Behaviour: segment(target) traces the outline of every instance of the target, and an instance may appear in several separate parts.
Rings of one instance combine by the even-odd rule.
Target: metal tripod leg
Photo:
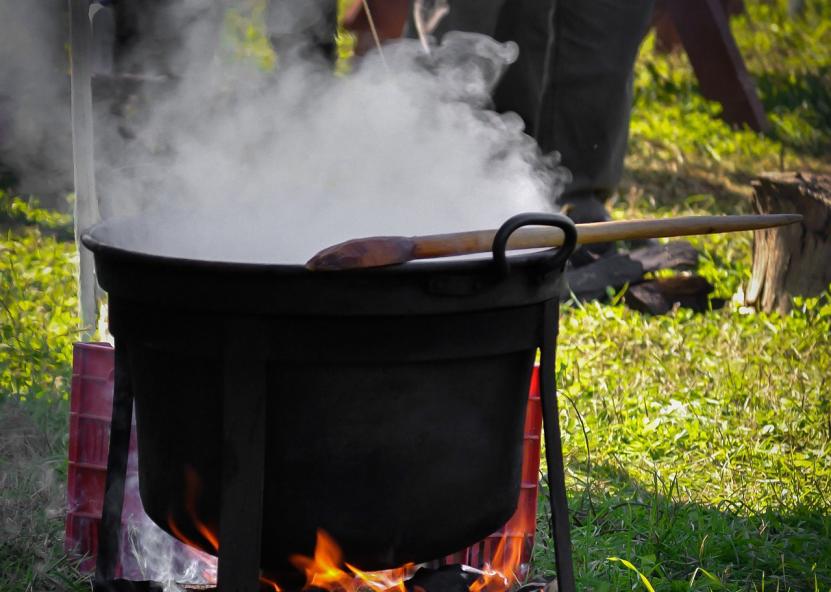
[[[121,521],[133,410],[133,397],[130,387],[127,354],[124,346],[116,341],[113,406],[104,501],[101,521],[99,525],[99,542],[97,554],[94,590],[98,592],[108,591],[112,588],[119,551],[121,531]]]
[[[219,528],[218,589],[222,592],[259,592],[259,574],[261,555],[261,532],[263,500],[266,399],[266,386],[265,361],[260,352],[264,351],[264,344],[258,343],[259,333],[253,322],[244,321],[231,325],[224,355],[224,382],[223,407],[221,515]]]
[[[570,531],[560,430],[555,377],[555,364],[559,303],[555,298],[543,304],[543,320],[541,346],[540,379],[540,390],[544,430],[544,436],[552,521],[552,532],[555,543],[557,578],[559,592],[576,592],[572,557]]]

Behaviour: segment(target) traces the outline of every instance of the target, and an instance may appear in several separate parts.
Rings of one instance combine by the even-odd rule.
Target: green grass
[[[770,132],[763,134],[747,129],[734,129],[717,117],[722,106],[701,97],[695,76],[683,51],[667,56],[654,52],[654,35],[649,35],[643,45],[635,72],[635,100],[631,122],[631,135],[623,192],[625,199],[642,198],[653,204],[673,206],[692,194],[713,193],[718,197],[721,211],[746,211],[749,192],[748,179],[764,170],[803,169],[831,172],[831,50],[831,4],[824,0],[807,0],[804,14],[798,18],[788,17],[786,0],[746,1],[747,14],[732,19],[732,30],[749,70],[755,81],[771,125]]]
[[[563,312],[558,355],[558,381],[563,397],[561,406],[576,568],[580,590],[799,590],[828,592],[831,584],[831,293],[821,299],[800,301],[788,316],[750,313],[736,304],[698,316],[682,309],[663,317],[646,316],[617,305],[572,305]],[[636,92],[626,176],[620,193],[613,201],[615,217],[749,212],[750,178],[767,169],[831,171],[831,3],[809,1],[802,19],[788,18],[783,1],[747,2],[747,15],[733,19],[733,29],[773,125],[767,134],[732,129],[717,117],[721,107],[702,98],[684,54],[656,55],[652,36],[644,42],[636,72]],[[693,239],[702,256],[698,271],[715,285],[714,297],[729,299],[750,279],[751,234],[739,234]],[[543,572],[553,570],[553,553],[542,499],[534,566]]]
[[[74,244],[65,240],[71,222],[65,216],[38,208],[35,203],[12,197],[0,190],[0,225],[10,228],[0,238],[0,492],[0,591],[88,589],[75,568],[76,562],[63,552],[63,520],[66,502],[66,486],[68,407],[73,342],[77,337],[75,261],[76,255]]]
[[[831,300],[812,301],[785,317],[726,310],[697,315],[684,310],[661,317],[649,317],[619,306],[593,304],[572,307],[563,315],[558,355],[558,381],[563,397],[561,413],[569,487],[576,526],[573,531],[576,565],[582,589],[617,590],[635,583],[633,574],[607,558],[615,555],[633,562],[650,580],[656,590],[716,589],[735,590],[761,589],[763,581],[782,590],[812,590],[815,576],[820,590],[831,590],[831,398],[829,392],[831,353]],[[550,561],[550,549],[538,549],[537,568]],[[700,570],[705,570],[719,581],[718,587]],[[689,584],[697,573],[698,586]]]
[[[61,421],[48,422],[49,427],[39,420],[36,405],[6,400],[0,403],[0,518],[0,591],[7,592],[67,590],[89,590],[88,579],[77,571],[77,559],[67,555],[63,549],[63,524],[66,508],[66,426],[67,418],[65,405],[55,404],[49,412],[52,417],[61,416]]]
[[[0,492],[0,591],[85,589],[72,559],[63,552],[63,518],[65,514],[67,450],[68,401],[71,373],[71,344],[77,337],[75,261],[76,255],[74,244],[58,238],[65,233],[67,221],[62,215],[40,209],[26,201],[14,199],[0,190],[0,224],[10,227],[0,239]]]
[[[644,315],[614,304],[571,304],[563,308],[557,368],[576,565],[580,590],[698,590],[830,592],[831,580],[831,295],[821,299],[800,301],[789,316],[754,314],[735,304],[699,315],[681,309],[660,318]],[[781,167],[830,171],[831,121],[831,4],[810,0],[801,21],[785,17],[785,1],[747,1],[748,15],[733,19],[733,27],[774,126],[768,134],[732,129],[716,117],[719,108],[701,97],[684,55],[656,56],[648,39],[639,58],[627,177],[613,205],[615,217],[681,213],[729,213],[748,210],[749,179],[761,170]],[[0,546],[0,591],[82,590],[90,588],[63,550],[62,534],[71,343],[77,335],[75,257],[69,219],[0,192]],[[694,239],[702,254],[698,272],[715,284],[714,296],[729,300],[750,278],[750,233]],[[547,530],[545,502],[541,499],[534,569],[545,574],[553,569],[553,554]],[[235,36],[262,46],[262,31],[232,16],[228,26]],[[242,44],[239,54],[265,68],[269,57]]]

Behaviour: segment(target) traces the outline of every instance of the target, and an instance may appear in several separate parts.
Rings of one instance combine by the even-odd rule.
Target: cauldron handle
[[[550,271],[561,270],[575,249],[577,240],[577,232],[574,222],[569,218],[560,214],[546,213],[522,213],[509,218],[497,231],[494,237],[492,249],[494,263],[502,275],[508,275],[510,267],[506,254],[507,243],[511,235],[521,227],[531,225],[556,227],[563,231],[565,236],[564,241],[542,265],[542,271],[546,273]]]

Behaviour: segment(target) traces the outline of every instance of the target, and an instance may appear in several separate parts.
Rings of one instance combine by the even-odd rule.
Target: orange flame
[[[295,567],[304,572],[306,579],[304,589],[315,588],[333,592],[407,592],[406,581],[415,572],[416,566],[411,563],[392,570],[374,572],[365,572],[343,561],[341,549],[332,537],[323,530],[318,530],[314,556],[293,555],[290,560]],[[522,538],[504,535],[497,544],[491,562],[485,565],[481,576],[469,586],[469,592],[504,592],[521,579],[520,568],[522,549]]]
[[[522,581],[520,571],[523,541],[521,537],[511,537],[506,534],[500,538],[490,562],[485,564],[482,570],[484,574],[469,586],[469,592],[503,592],[511,587],[514,583]]]
[[[352,580],[351,576],[341,569],[342,557],[341,550],[332,537],[322,530],[318,530],[313,558],[297,554],[290,557],[291,563],[306,574],[306,587],[317,587],[329,590],[333,590],[343,586],[347,580]]]
[[[219,553],[219,539],[215,532],[196,516],[196,500],[199,494],[201,487],[198,475],[189,466],[186,472],[185,507],[190,518],[197,531],[210,545],[214,552]],[[189,546],[199,549],[203,549],[204,545],[186,536],[175,522],[172,513],[168,515],[168,524],[175,537]],[[276,592],[283,592],[278,584],[265,576],[260,575],[260,582],[271,587]]]
[[[306,582],[304,588],[318,588],[332,592],[356,592],[365,590],[372,592],[406,592],[405,581],[413,572],[414,565],[410,564],[391,570],[375,572],[365,572],[343,561],[341,549],[331,536],[320,528],[317,533],[315,550],[312,558],[297,554],[290,557],[291,564],[306,574]]]
[[[297,554],[290,557],[290,562],[307,576],[304,589],[315,588],[331,592],[407,592],[406,580],[416,571],[416,566],[411,563],[391,570],[372,572],[365,572],[343,561],[342,551],[333,538],[323,530],[318,529],[313,558]],[[511,537],[505,534],[499,540],[490,562],[483,567],[481,576],[469,586],[469,592],[505,592],[515,583],[521,581],[520,569],[523,543],[523,537]],[[194,470],[188,469],[186,477],[186,495],[185,508],[195,528],[216,553],[219,549],[219,541],[216,533],[196,516],[196,502],[200,489],[200,482]],[[168,518],[169,529],[177,538],[188,545],[201,549],[205,545],[186,536],[174,521],[171,513]],[[277,582],[261,575],[260,582],[269,586],[276,592],[283,592]]]
[[[177,539],[194,548],[198,549],[202,548],[200,544],[186,536],[180,529],[175,522],[172,513],[168,515],[168,524],[172,532]]]
[[[272,580],[265,576],[261,575],[260,578],[260,582],[269,586],[276,592],[282,592],[282,590],[276,582]]]
[[[404,581],[414,573],[415,565],[411,563],[406,564],[402,567],[390,570],[375,572],[364,572],[351,565],[346,563],[346,567],[355,574],[355,576],[366,588],[390,592],[408,592]]]
[[[219,541],[214,531],[203,522],[198,519],[196,511],[196,502],[201,490],[201,484],[198,476],[193,468],[189,467],[186,469],[185,490],[185,508],[191,521],[199,533],[208,543],[214,552],[218,552],[219,546]],[[200,549],[205,549],[204,543],[200,543],[185,535],[175,522],[172,513],[168,515],[168,524],[175,537],[190,546]]]

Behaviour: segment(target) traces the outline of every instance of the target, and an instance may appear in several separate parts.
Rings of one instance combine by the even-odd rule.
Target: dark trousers
[[[654,0],[450,0],[451,9],[435,33],[439,37],[448,30],[461,30],[488,34],[501,41],[513,40],[520,46],[519,60],[511,66],[495,92],[494,98],[497,111],[516,111],[525,120],[527,131],[536,138],[543,152],[560,151],[563,165],[571,170],[574,180],[566,189],[565,200],[588,195],[607,198],[620,180],[627,141],[632,97],[632,72],[638,49],[649,23]]]

